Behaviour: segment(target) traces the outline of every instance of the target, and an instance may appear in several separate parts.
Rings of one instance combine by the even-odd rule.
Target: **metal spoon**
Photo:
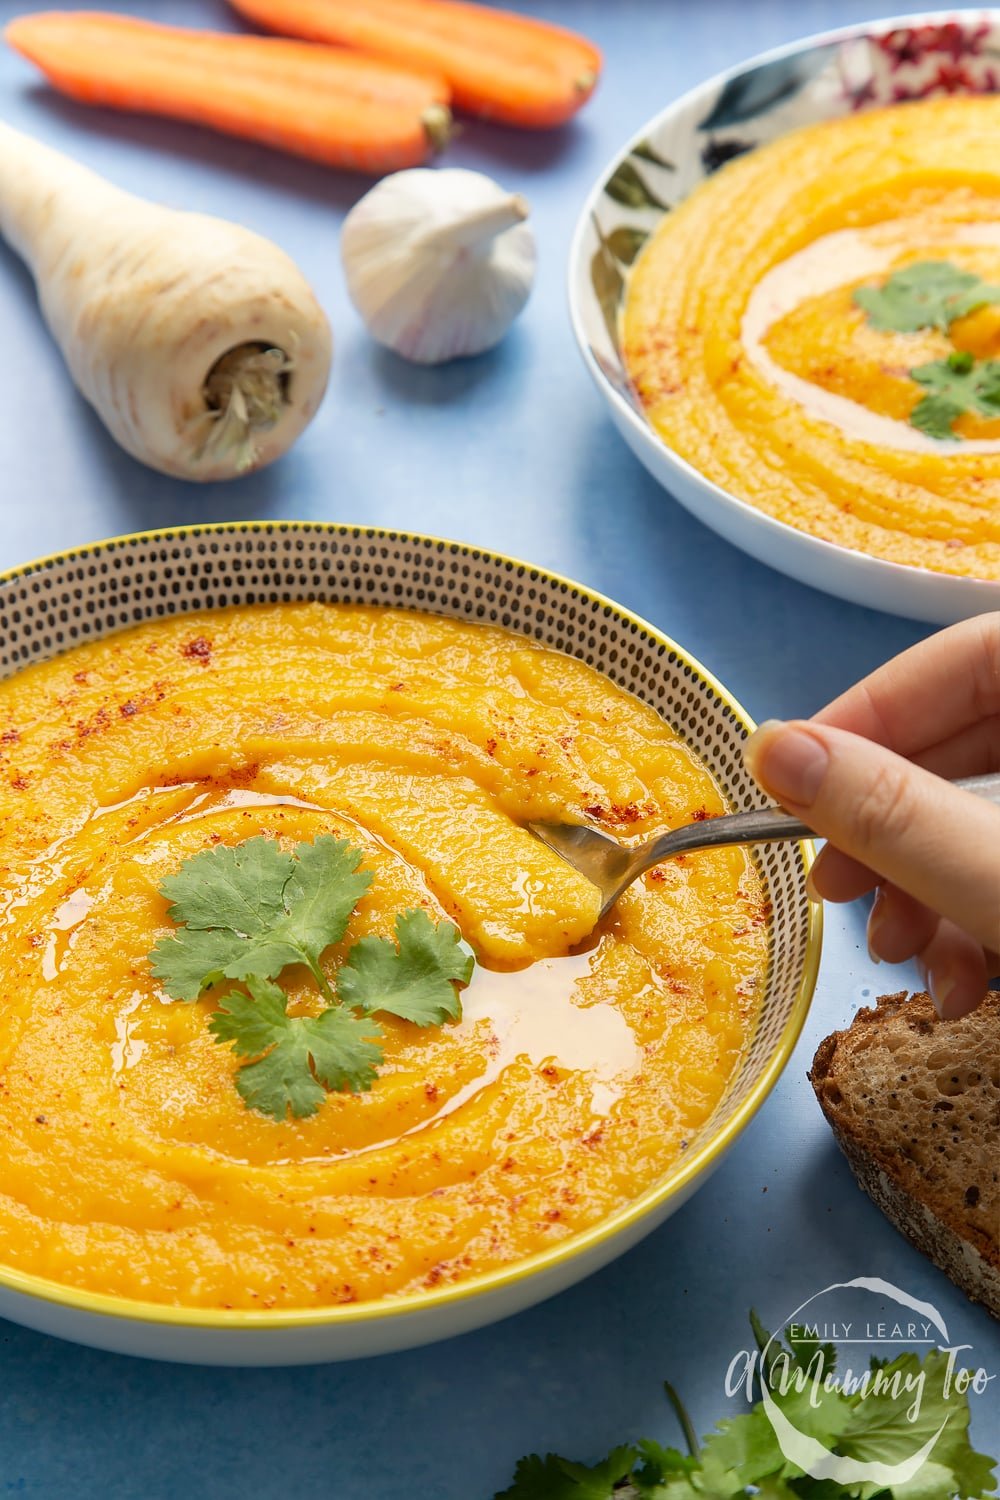
[[[602,898],[600,917],[605,916],[631,882],[651,867],[681,853],[720,846],[815,838],[815,833],[807,825],[775,806],[717,817],[678,828],[639,845],[627,846],[587,826],[570,824],[528,823],[530,831],[599,888]],[[959,780],[952,784],[1000,806],[1000,773]]]

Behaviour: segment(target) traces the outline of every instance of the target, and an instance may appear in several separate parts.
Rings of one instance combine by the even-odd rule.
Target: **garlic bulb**
[[[479,353],[498,343],[529,297],[535,266],[534,234],[525,222],[529,208],[521,196],[508,193],[486,175],[469,170],[416,168],[391,174],[370,190],[348,214],[342,230],[341,252],[349,293],[373,337],[402,356],[419,363],[437,364],[458,356]]]

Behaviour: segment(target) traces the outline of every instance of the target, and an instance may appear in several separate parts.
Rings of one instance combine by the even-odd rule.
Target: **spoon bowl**
[[[648,869],[678,854],[723,846],[785,841],[814,838],[814,830],[782,809],[771,806],[708,819],[683,826],[636,845],[626,845],[584,824],[529,823],[528,827],[535,836],[599,888],[602,898],[599,919],[606,915],[629,886]],[[954,785],[1000,805],[1000,773],[959,780]]]

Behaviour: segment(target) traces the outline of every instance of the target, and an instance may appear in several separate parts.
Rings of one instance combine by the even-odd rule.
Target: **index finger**
[[[1000,714],[1000,613],[974,617],[949,628],[912,647],[884,665],[814,715],[814,720],[853,732],[909,758],[956,735],[983,720]]]

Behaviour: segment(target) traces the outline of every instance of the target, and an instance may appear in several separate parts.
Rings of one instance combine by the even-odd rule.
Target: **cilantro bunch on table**
[[[841,1500],[979,1500],[995,1493],[994,1460],[973,1450],[968,1439],[969,1409],[967,1396],[957,1392],[954,1380],[944,1395],[948,1354],[933,1348],[922,1358],[909,1351],[892,1360],[871,1360],[871,1375],[881,1371],[883,1389],[863,1395],[825,1388],[824,1379],[835,1370],[835,1348],[809,1339],[774,1341],[750,1314],[766,1378],[773,1374],[776,1360],[802,1379],[783,1396],[769,1378],[770,1398],[796,1428],[819,1441],[830,1453],[872,1463],[898,1466],[941,1429],[928,1457],[909,1480],[883,1488],[876,1483],[840,1484],[830,1479],[814,1479],[787,1461],[780,1447],[762,1400],[738,1417],[723,1419],[700,1444],[672,1386],[664,1386],[685,1437],[686,1452],[649,1440],[618,1446],[600,1463],[588,1466],[553,1454],[527,1456],[518,1463],[512,1484],[494,1500]],[[912,1422],[906,1414],[914,1401],[912,1384],[922,1373],[924,1382],[918,1421]]]
[[[228,979],[245,985],[224,994],[208,1026],[218,1043],[229,1044],[242,1061],[234,1080],[244,1103],[276,1120],[315,1115],[328,1091],[364,1092],[371,1088],[382,1060],[380,1011],[422,1026],[439,1025],[462,1014],[457,987],[469,984],[475,959],[453,923],[434,924],[419,907],[396,915],[394,939],[368,936],[354,943],[332,984],[320,962],[324,951],[344,938],[352,912],[372,882],[372,873],[361,868],[361,851],[327,834],[286,851],[273,839],[261,835],[233,847],[223,845],[194,855],[159,886],[178,930],[159,939],[150,955],[151,970],[171,999],[190,1002]],[[305,965],[325,1005],[318,1015],[289,1013],[289,996],[278,981],[289,965]]]

